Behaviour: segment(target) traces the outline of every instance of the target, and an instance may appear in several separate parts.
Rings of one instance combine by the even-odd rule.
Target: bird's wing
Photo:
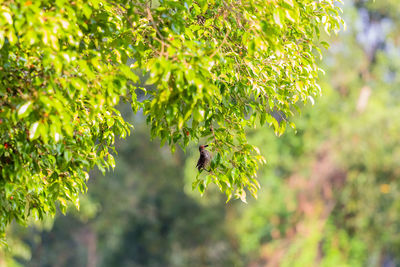
[[[201,165],[201,159],[200,157],[196,165],[196,168],[199,168]]]

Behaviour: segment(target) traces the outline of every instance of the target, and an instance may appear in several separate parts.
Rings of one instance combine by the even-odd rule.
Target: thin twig
[[[152,16],[151,11],[149,7],[147,7],[147,14],[148,18],[151,22],[153,26],[153,27],[156,31],[157,35],[163,40],[165,40],[164,36],[162,36],[162,35],[159,31]]]
[[[223,40],[219,47],[210,55],[210,58],[213,58],[216,54],[222,47],[226,42],[228,35],[230,32],[229,30],[228,30],[225,35]]]

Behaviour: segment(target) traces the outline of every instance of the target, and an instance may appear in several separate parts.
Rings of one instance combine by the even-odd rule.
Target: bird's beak
[[[204,145],[204,147],[208,147],[208,145]]]

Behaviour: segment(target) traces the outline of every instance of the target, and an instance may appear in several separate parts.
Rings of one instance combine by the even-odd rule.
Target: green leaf
[[[8,24],[12,25],[13,23],[12,17],[11,14],[5,11],[3,12],[2,13],[3,17],[5,18],[8,23]]]
[[[67,149],[64,153],[64,157],[66,161],[66,162],[70,162],[72,157],[72,155],[70,151],[68,150]]]
[[[39,129],[40,131],[40,126],[39,122],[36,122],[32,124],[29,129],[29,139],[33,140],[39,137],[40,132]]]
[[[20,119],[28,116],[30,113],[32,109],[32,101],[27,101],[26,103],[21,106],[18,110],[18,118]]]

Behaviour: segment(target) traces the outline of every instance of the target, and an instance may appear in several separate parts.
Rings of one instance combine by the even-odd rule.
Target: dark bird
[[[211,170],[206,170],[206,166],[209,165],[209,164],[211,160],[211,156],[209,152],[204,148],[209,146],[207,145],[200,145],[199,147],[200,157],[197,163],[196,167],[200,172],[203,168],[204,169],[209,172]]]

